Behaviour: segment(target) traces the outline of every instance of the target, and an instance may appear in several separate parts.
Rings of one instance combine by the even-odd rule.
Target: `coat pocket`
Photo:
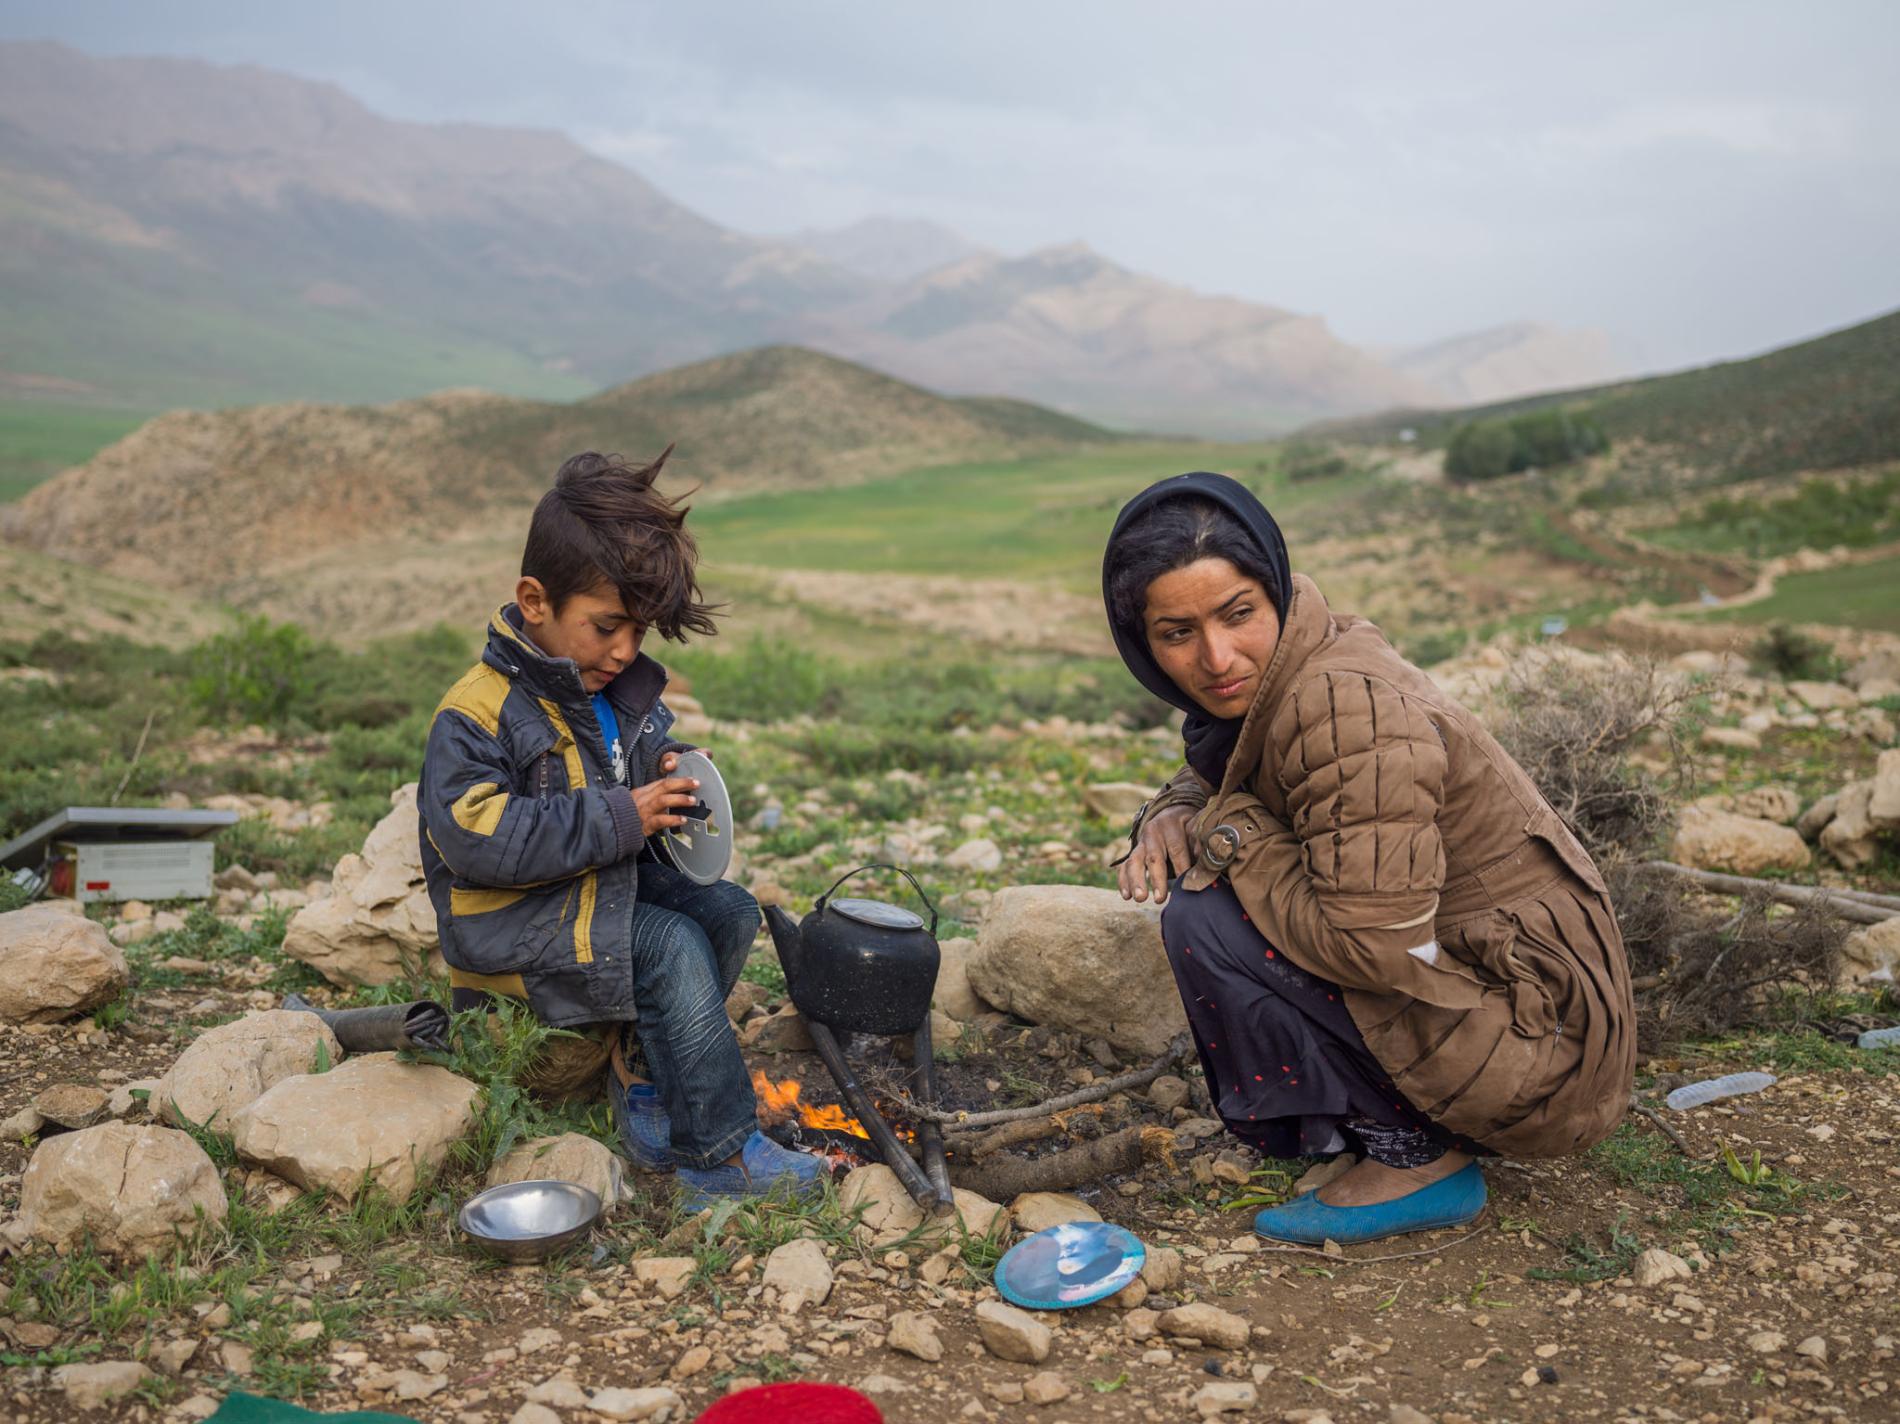
[[[1571,831],[1552,810],[1546,808],[1532,818],[1525,828],[1527,835],[1545,844],[1581,882],[1598,894],[1607,894],[1607,887],[1595,864]]]
[[[458,886],[451,890],[452,934],[444,937],[444,956],[454,967],[478,974],[504,974],[531,969],[539,965],[565,930],[576,896],[572,886],[527,891]]]
[[[1461,922],[1447,937],[1453,939],[1464,957],[1478,968],[1479,973],[1508,994],[1513,1030],[1522,1037],[1545,1037],[1557,1027],[1552,995],[1534,965],[1517,953],[1519,938],[1517,921],[1505,910],[1493,910]]]

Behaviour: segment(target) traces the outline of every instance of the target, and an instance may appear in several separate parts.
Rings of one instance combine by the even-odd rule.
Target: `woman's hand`
[[[697,779],[664,775],[675,770],[679,761],[678,753],[668,753],[660,763],[661,779],[633,789],[632,796],[641,821],[642,833],[647,836],[683,825],[686,819],[677,810],[692,806],[698,801],[697,790],[700,784]]]
[[[1196,812],[1191,806],[1179,805],[1164,808],[1144,818],[1137,843],[1132,853],[1119,867],[1121,893],[1125,899],[1144,901],[1149,898],[1151,886],[1153,899],[1157,905],[1166,903],[1169,880],[1176,874],[1186,873],[1194,861],[1188,842],[1187,827]]]

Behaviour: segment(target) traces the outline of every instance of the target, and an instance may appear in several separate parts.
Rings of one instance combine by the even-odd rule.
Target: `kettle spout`
[[[764,907],[764,918],[782,967],[786,970],[788,978],[796,975],[801,961],[802,939],[797,922],[780,906],[772,905]]]

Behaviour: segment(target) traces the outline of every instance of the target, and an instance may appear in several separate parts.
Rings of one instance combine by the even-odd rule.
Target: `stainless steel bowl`
[[[596,1193],[577,1184],[556,1180],[530,1180],[501,1185],[481,1192],[466,1203],[459,1214],[459,1224],[464,1233],[486,1252],[500,1259],[517,1263],[542,1261],[586,1234],[601,1217],[602,1203]]]

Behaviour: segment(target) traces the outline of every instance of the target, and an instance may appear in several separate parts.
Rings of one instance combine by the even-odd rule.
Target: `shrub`
[[[1291,443],[1281,453],[1280,469],[1287,480],[1297,483],[1340,477],[1352,473],[1355,466],[1335,448],[1304,441]]]
[[[232,631],[214,636],[192,649],[188,696],[211,717],[276,725],[311,698],[315,685],[310,663],[316,645],[299,626],[273,623],[263,617],[245,616]]]
[[[1456,429],[1447,445],[1444,470],[1449,478],[1459,482],[1483,481],[1534,468],[1558,467],[1606,450],[1609,443],[1600,425],[1589,415],[1569,410],[1555,409],[1533,412],[1513,419],[1471,422]]]
[[[1828,644],[1787,624],[1777,623],[1771,625],[1751,649],[1752,660],[1759,669],[1786,680],[1830,681],[1839,673],[1839,661]]]

